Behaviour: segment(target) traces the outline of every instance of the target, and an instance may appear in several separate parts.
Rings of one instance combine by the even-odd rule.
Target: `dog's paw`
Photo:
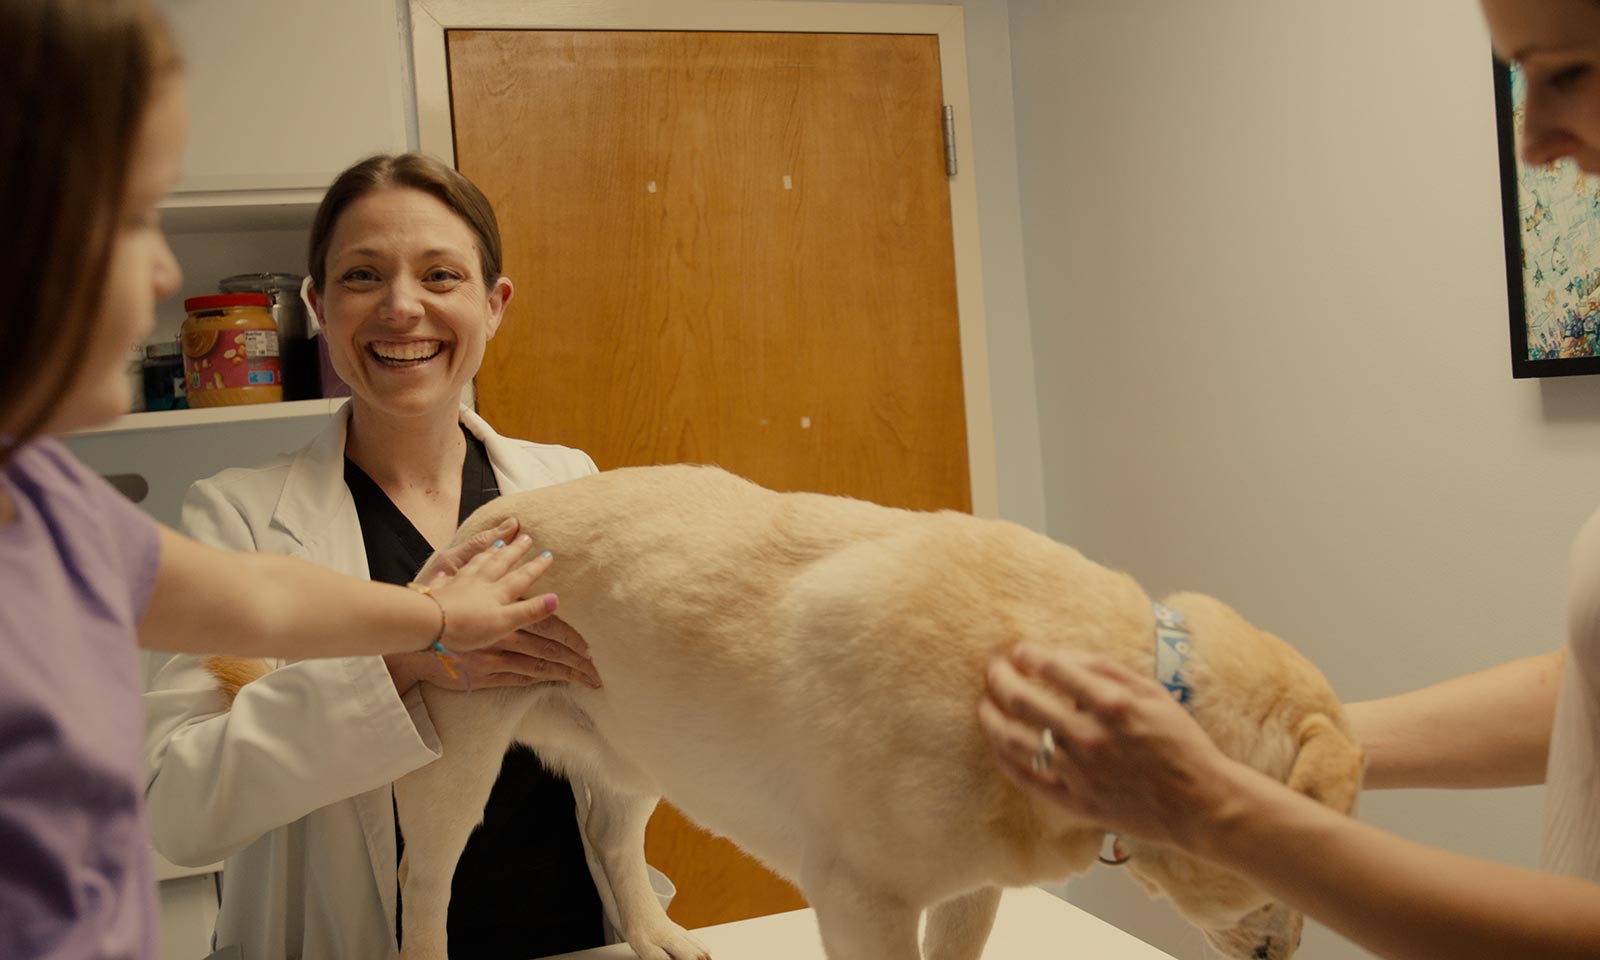
[[[711,953],[700,942],[681,927],[669,921],[660,925],[627,937],[628,943],[641,960],[711,960]]]

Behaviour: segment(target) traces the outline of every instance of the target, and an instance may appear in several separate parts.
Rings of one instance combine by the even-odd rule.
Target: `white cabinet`
[[[343,167],[370,153],[407,149],[406,71],[403,57],[400,4],[393,0],[162,0],[161,5],[175,32],[185,61],[191,125],[177,197],[216,192],[321,191]]]
[[[161,949],[161,960],[199,960],[211,953],[210,945],[219,907],[220,864],[198,869],[178,868],[153,853],[156,875],[159,885]]]
[[[183,321],[182,299],[217,292],[216,281],[234,273],[305,272],[305,246],[315,208],[334,176],[363,156],[408,150],[411,107],[404,0],[158,0],[180,44],[190,107],[183,176],[163,205],[162,218],[185,276],[179,295],[158,306],[154,339],[174,336]],[[277,405],[134,415],[87,434],[281,417],[308,417],[327,412],[329,404],[310,401]]]

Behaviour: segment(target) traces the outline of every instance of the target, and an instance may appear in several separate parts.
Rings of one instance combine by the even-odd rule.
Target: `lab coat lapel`
[[[506,494],[539,488],[558,482],[558,478],[534,456],[530,456],[513,442],[499,435],[480,416],[465,408],[461,408],[461,422],[483,443],[502,494]]]
[[[300,545],[291,555],[311,559],[324,566],[351,575],[368,577],[369,570],[359,523],[353,500],[344,482],[344,454],[350,411],[348,402],[335,414],[326,428],[294,458],[273,515],[273,523]]]

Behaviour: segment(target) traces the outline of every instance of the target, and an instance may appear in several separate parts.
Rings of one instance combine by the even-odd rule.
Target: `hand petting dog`
[[[1216,816],[1206,814],[1226,802],[1230,768],[1241,766],[1224,755],[1184,708],[1155,679],[1139,675],[1110,660],[1073,650],[1022,643],[1007,656],[993,658],[988,669],[988,695],[979,703],[979,719],[1004,772],[1017,784],[1115,832],[1187,848],[1191,833]]]
[[[383,657],[398,691],[402,695],[417,683],[424,681],[458,691],[505,686],[528,686],[539,682],[564,681],[599,688],[601,679],[588,655],[588,646],[581,635],[558,617],[550,616],[477,650],[457,653],[448,663],[428,652],[393,654]],[[436,588],[449,582],[468,562],[488,551],[495,542],[514,543],[519,526],[513,517],[497,527],[485,530],[434,554],[416,577],[416,582]]]

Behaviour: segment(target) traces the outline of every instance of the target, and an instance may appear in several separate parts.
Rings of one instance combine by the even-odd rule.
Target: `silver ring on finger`
[[[1043,727],[1040,732],[1038,747],[1032,758],[1032,768],[1036,774],[1042,774],[1045,770],[1053,767],[1053,761],[1057,750],[1053,731],[1048,727]]]

